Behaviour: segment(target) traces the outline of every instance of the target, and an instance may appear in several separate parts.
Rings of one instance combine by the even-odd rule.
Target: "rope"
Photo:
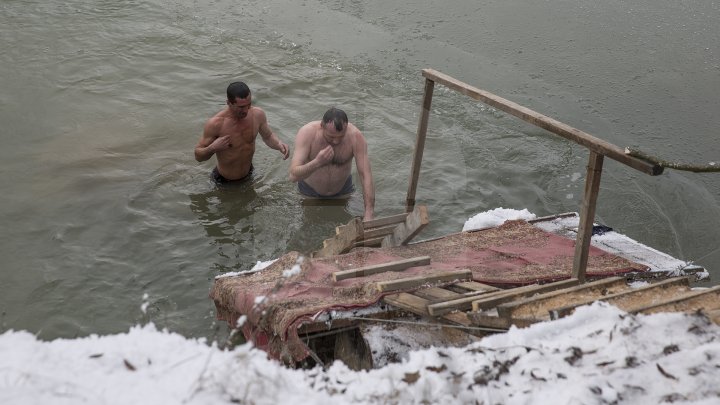
[[[660,166],[676,170],[687,171],[698,173],[705,172],[720,172],[720,164],[715,162],[711,162],[705,165],[698,165],[674,162],[671,162],[657,158],[639,150],[626,147],[625,150],[625,154],[642,159]]]

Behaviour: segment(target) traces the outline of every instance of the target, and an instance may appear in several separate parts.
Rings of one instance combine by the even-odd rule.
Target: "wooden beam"
[[[664,312],[684,312],[702,310],[709,314],[712,311],[720,310],[720,286],[713,286],[715,287],[690,292],[681,296],[673,296],[668,299],[659,302],[655,301],[647,305],[631,308],[628,312],[636,313],[640,312],[645,314]]]
[[[663,171],[662,166],[625,154],[624,149],[563,123],[491,93],[471,86],[433,69],[424,69],[422,74],[427,80],[440,84],[519,118],[529,123],[549,131],[585,147],[597,153],[608,157],[649,175],[660,175]]]
[[[397,225],[393,233],[385,237],[380,247],[391,247],[405,245],[423,229],[429,222],[427,207],[423,205],[415,207],[412,213],[408,215],[404,223]]]
[[[365,228],[364,230],[363,239],[368,240],[366,239],[371,239],[385,236],[393,233],[398,224],[394,224],[392,225],[370,229]]]
[[[624,291],[630,288],[627,283],[624,277],[613,277],[575,286],[570,288],[553,291],[498,305],[497,308],[498,316],[509,319],[514,318],[546,318],[549,316],[548,311],[554,308],[565,306],[574,301],[582,300],[585,301],[591,298],[599,298],[603,296]]]
[[[403,271],[410,267],[421,266],[430,264],[430,256],[420,256],[401,260],[353,269],[336,272],[333,273],[333,280],[337,282],[345,279],[366,276],[389,271]]]
[[[353,247],[380,247],[383,239],[386,237],[382,236],[380,237],[368,239],[363,239],[358,241],[354,243]]]
[[[393,294],[383,297],[383,301],[391,305],[422,316],[429,316],[427,309],[428,300],[408,293],[399,293],[397,294]]]
[[[475,311],[495,306],[501,303],[511,301],[517,298],[573,286],[578,284],[578,280],[570,279],[552,283],[540,285],[532,285],[505,290],[502,290],[485,294],[480,298],[476,296],[466,297],[440,303],[429,305],[428,310],[431,315],[436,316],[457,310],[463,311],[472,309]]]
[[[578,279],[581,283],[585,282],[587,266],[597,199],[599,191],[604,156],[592,151],[590,153],[583,199],[581,206],[581,212],[575,246],[572,277]]]
[[[639,307],[662,298],[663,296],[675,294],[682,294],[690,290],[688,277],[681,277],[662,281],[648,286],[632,289],[622,292],[608,295],[598,299],[592,298],[584,301],[580,301],[569,305],[549,310],[550,318],[557,319],[572,314],[577,307],[590,304],[596,301],[603,301],[627,311],[635,307]]]
[[[377,282],[376,285],[377,290],[381,292],[401,290],[415,288],[425,285],[429,285],[434,283],[449,282],[457,280],[465,280],[472,279],[472,274],[471,270],[466,269],[464,270],[446,272],[423,276],[398,279],[389,281]]]
[[[373,228],[380,227],[388,225],[397,224],[405,221],[406,216],[407,217],[408,213],[404,213],[391,216],[373,219],[373,220],[363,222],[363,228],[366,230]]]
[[[410,212],[414,209],[417,186],[424,149],[432,99],[434,86],[433,80],[426,78],[424,89],[423,99],[418,126],[414,150],[414,154],[406,199],[406,212]]]

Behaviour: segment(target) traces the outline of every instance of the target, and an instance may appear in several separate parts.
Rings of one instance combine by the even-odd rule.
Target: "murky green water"
[[[718,132],[720,125],[720,13],[718,4],[663,1],[566,2],[452,1],[441,6],[431,1],[161,1],[73,0],[62,2],[7,0],[0,3],[0,130],[1,186],[0,215],[0,329],[27,329],[47,338],[125,331],[130,325],[149,320],[185,335],[214,337],[223,333],[214,323],[214,309],[207,295],[214,276],[224,272],[242,270],[291,250],[313,250],[338,225],[363,212],[359,197],[345,207],[303,207],[286,177],[288,163],[259,143],[255,161],[258,174],[252,187],[218,191],[207,178],[213,163],[196,164],[191,153],[206,119],[223,107],[225,86],[236,79],[247,80],[276,133],[288,143],[302,124],[319,118],[330,105],[344,108],[368,139],[376,187],[378,216],[399,213],[403,207],[423,85],[420,69],[430,67],[551,116],[622,147],[635,146],[668,159],[696,162],[719,161]],[[539,215],[579,210],[587,152],[561,139],[439,87],[436,91],[417,200],[429,206],[432,224],[422,235],[428,237],[459,230],[467,216],[495,207],[526,208]],[[606,160],[597,219],[646,244],[708,267],[716,284],[720,279],[720,174],[667,173],[654,179]],[[148,312],[141,312],[142,295],[148,294]]]

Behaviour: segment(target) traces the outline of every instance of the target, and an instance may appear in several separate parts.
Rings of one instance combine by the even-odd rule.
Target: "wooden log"
[[[716,286],[707,289],[692,291],[686,294],[679,296],[672,296],[660,302],[655,301],[647,305],[631,308],[627,311],[634,313],[644,313],[649,314],[663,312],[685,312],[701,310],[708,312],[716,310],[720,310],[720,286]]]
[[[326,239],[323,243],[323,248],[315,252],[311,257],[326,257],[341,254],[346,252],[354,246],[355,242],[361,238],[363,233],[361,218],[355,218],[346,225],[336,228],[336,235],[330,239]]]
[[[620,292],[629,289],[624,277],[613,277],[575,286],[570,288],[558,290],[498,305],[497,308],[498,316],[509,319],[514,318],[545,318],[549,317],[548,310],[568,305],[574,301],[582,300],[586,301],[591,298],[599,298],[603,296]]]
[[[493,307],[501,303],[511,301],[520,297],[524,297],[557,289],[570,287],[578,284],[578,280],[570,279],[557,282],[540,285],[532,285],[511,289],[492,292],[483,295],[480,299],[475,296],[462,298],[441,303],[433,304],[428,307],[428,310],[431,315],[436,316],[457,310],[465,311],[472,309],[476,311]]]
[[[391,216],[378,218],[368,221],[363,221],[363,228],[366,230],[374,228],[381,227],[389,225],[394,225],[399,223],[404,222],[408,214],[409,213],[404,213]]]
[[[336,272],[333,273],[333,280],[337,282],[345,279],[365,276],[390,271],[402,271],[410,267],[421,266],[430,264],[430,256],[420,256],[401,260],[353,269]]]
[[[638,307],[668,295],[677,294],[682,294],[690,290],[688,277],[682,277],[662,281],[651,285],[628,290],[624,292],[613,294],[597,299],[590,299],[574,303],[573,304],[549,310],[550,319],[557,319],[572,314],[577,307],[590,304],[596,301],[603,301],[624,310],[628,310],[634,307]]]
[[[405,245],[423,229],[429,222],[427,207],[422,205],[419,205],[408,215],[404,223],[398,224],[393,233],[385,237],[381,245],[383,247],[391,247]]]
[[[439,273],[430,275],[406,278],[388,281],[378,282],[375,284],[378,291],[382,292],[393,291],[415,288],[433,283],[448,282],[456,280],[463,280],[472,279],[472,274],[471,270],[467,269],[463,270]]]
[[[422,73],[425,78],[459,92],[519,118],[529,123],[572,141],[589,149],[652,176],[662,174],[663,167],[626,154],[624,149],[563,123],[491,93],[471,86],[433,69],[424,69]]]
[[[406,212],[411,212],[414,208],[416,191],[424,149],[425,142],[428,125],[431,104],[433,95],[434,83],[432,79],[426,77],[424,88],[423,100],[418,125],[414,150],[414,154],[406,199]]]

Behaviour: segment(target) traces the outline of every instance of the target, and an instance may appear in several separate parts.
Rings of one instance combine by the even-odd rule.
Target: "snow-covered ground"
[[[580,309],[570,317],[488,337],[463,348],[435,348],[412,352],[405,361],[367,372],[353,372],[338,361],[327,369],[292,370],[266,358],[265,353],[245,344],[229,351],[165,331],[159,331],[152,325],[138,326],[123,334],[41,342],[30,333],[9,331],[0,336],[0,404],[225,404],[236,403],[273,404],[295,402],[299,404],[389,403],[500,404],[642,404],[675,403],[717,404],[720,400],[720,328],[702,316],[677,313],[633,316],[599,303]]]
[[[152,324],[137,326],[122,334],[45,342],[24,331],[8,331],[0,336],[0,404],[273,404],[293,402],[307,404],[399,404],[412,403],[435,404],[646,404],[669,403],[720,404],[720,328],[702,315],[673,313],[649,315],[630,315],[602,302],[579,309],[569,317],[491,336],[461,348],[434,348],[410,352],[404,361],[366,372],[354,372],[338,361],[325,369],[293,370],[267,359],[265,353],[246,344],[229,351],[167,331],[158,331]]]

